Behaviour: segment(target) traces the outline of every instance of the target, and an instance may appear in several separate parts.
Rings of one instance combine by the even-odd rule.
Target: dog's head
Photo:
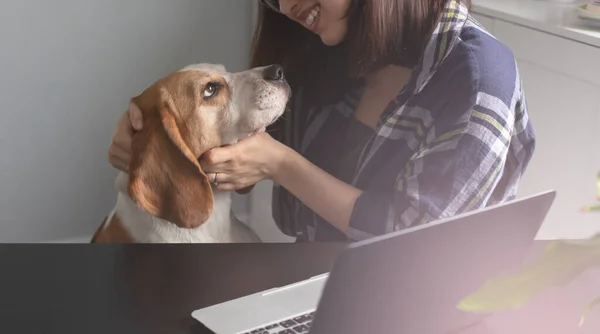
[[[197,64],[186,67],[159,80],[132,101],[143,111],[144,129],[135,134],[132,143],[132,156],[129,175],[128,194],[140,207],[154,216],[170,221],[181,227],[194,228],[206,221],[212,212],[214,203],[211,185],[198,162],[203,153],[213,148],[234,143],[238,140],[260,132],[282,115],[291,93],[289,86],[286,82],[281,67],[275,65],[250,69],[242,72],[228,73],[223,66],[211,64]]]

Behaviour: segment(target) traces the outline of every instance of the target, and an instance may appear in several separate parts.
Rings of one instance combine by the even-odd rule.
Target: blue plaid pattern
[[[513,53],[481,27],[469,14],[467,8],[455,0],[449,0],[442,17],[427,45],[420,64],[413,70],[409,82],[382,115],[375,134],[361,154],[353,184],[360,185],[363,192],[356,202],[347,235],[350,240],[359,240],[425,223],[511,199],[516,195],[518,183],[529,163],[535,149],[535,135],[528,116],[524,92]],[[310,240],[315,240],[320,226],[327,223],[315,214],[307,215],[305,206],[279,186],[274,186],[273,212],[275,220],[283,232],[290,235],[305,235]],[[353,92],[337,105],[325,107],[322,118],[317,117],[306,133],[289,135],[287,144],[301,152],[306,149],[328,116],[333,112],[350,118],[361,92]]]

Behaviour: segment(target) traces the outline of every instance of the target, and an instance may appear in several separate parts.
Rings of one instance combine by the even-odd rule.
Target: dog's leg
[[[96,231],[93,236],[90,242],[91,243],[98,243],[98,240],[102,232],[105,228],[107,223],[108,217],[107,215],[104,220],[102,224],[100,226]]]
[[[125,228],[116,214],[114,210],[108,217],[106,217],[103,223],[94,235],[90,243],[103,244],[114,244],[133,243],[134,241],[127,230]]]

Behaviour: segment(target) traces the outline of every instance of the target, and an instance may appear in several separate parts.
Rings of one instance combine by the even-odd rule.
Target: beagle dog
[[[144,128],[134,135],[131,148],[132,152],[129,173],[118,173],[115,184],[118,195],[115,207],[93,236],[91,243],[202,243],[261,242],[260,238],[245,224],[236,219],[231,210],[231,192],[217,190],[209,181],[197,160],[210,149],[235,143],[239,140],[263,131],[283,114],[291,93],[281,67],[276,65],[255,68],[235,73],[228,73],[223,66],[212,64],[197,64],[188,66],[157,81],[132,101],[143,111]]]

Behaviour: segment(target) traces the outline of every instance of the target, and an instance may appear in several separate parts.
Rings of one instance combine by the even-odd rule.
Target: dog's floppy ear
[[[142,130],[134,135],[131,148],[132,154],[129,175],[128,194],[138,206],[152,215],[171,222],[180,227],[189,228],[197,227],[207,220],[213,210],[214,202],[211,186],[206,175],[203,171],[188,145],[184,142],[174,110],[175,106],[170,96],[164,94],[158,100],[148,104],[133,102],[141,108],[144,115],[144,125]]]

